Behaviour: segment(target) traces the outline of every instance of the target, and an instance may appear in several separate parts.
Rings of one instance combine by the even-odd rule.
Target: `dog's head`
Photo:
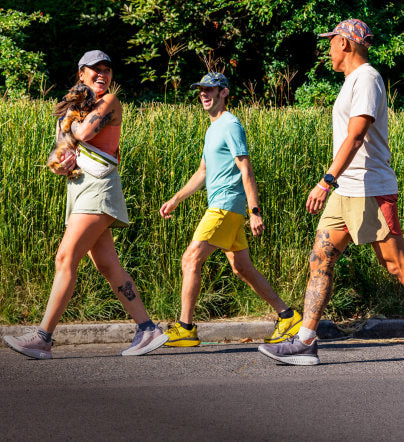
[[[91,88],[81,83],[79,83],[70,89],[68,93],[63,97],[62,101],[70,104],[68,105],[74,106],[77,110],[87,111],[91,110],[95,103],[95,95]]]

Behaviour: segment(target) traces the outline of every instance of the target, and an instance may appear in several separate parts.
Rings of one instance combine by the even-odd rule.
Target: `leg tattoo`
[[[133,301],[131,300],[135,299],[136,295],[132,287],[132,285],[130,281],[127,281],[124,286],[119,286],[118,288],[118,292],[122,292],[125,297],[130,301]]]
[[[306,293],[304,310],[306,315],[311,319],[315,320],[319,320],[325,308],[331,297],[334,266],[342,253],[329,241],[329,233],[326,231],[318,231],[316,237],[315,244],[310,259],[310,277]]]

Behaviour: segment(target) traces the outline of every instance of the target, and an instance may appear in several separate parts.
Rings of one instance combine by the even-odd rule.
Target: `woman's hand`
[[[70,154],[65,159],[63,154],[61,157],[62,161],[59,166],[58,169],[51,169],[54,174],[59,175],[68,175],[76,166],[76,161],[75,156],[74,154]]]

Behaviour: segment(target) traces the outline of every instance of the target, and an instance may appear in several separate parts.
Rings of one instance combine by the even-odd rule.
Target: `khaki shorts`
[[[210,244],[218,247],[227,251],[240,251],[248,248],[248,244],[244,228],[245,219],[243,215],[233,212],[215,208],[208,208],[201,220],[193,236],[193,240],[198,241],[206,241]]]
[[[317,230],[343,230],[350,234],[355,244],[362,244],[375,242],[384,240],[390,233],[399,235],[402,234],[398,218],[397,202],[397,195],[389,195],[381,197],[346,197],[333,192],[329,199],[319,222]]]

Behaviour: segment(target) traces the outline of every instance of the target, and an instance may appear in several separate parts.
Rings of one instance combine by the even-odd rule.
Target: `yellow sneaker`
[[[272,344],[278,343],[286,340],[292,337],[297,334],[301,326],[302,320],[302,316],[298,312],[294,310],[294,315],[290,318],[283,319],[279,317],[275,325],[275,329],[272,335],[264,338],[264,342]]]
[[[179,347],[189,347],[198,346],[200,343],[197,332],[197,327],[195,324],[191,330],[187,330],[178,323],[177,322],[174,326],[166,331],[165,334],[168,335],[169,339],[164,345],[166,346]]]

